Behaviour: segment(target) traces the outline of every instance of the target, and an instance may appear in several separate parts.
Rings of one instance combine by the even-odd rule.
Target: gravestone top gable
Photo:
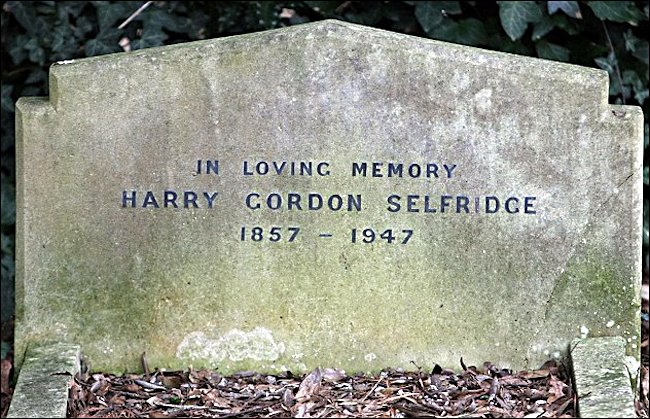
[[[50,67],[50,98],[21,98],[17,104],[16,350],[18,361],[27,346],[52,341],[77,342],[94,369],[119,372],[138,369],[143,351],[151,364],[163,368],[216,367],[220,370],[305,371],[318,365],[360,370],[439,364],[456,368],[461,355],[468,365],[489,361],[508,368],[536,367],[549,358],[563,356],[571,339],[582,336],[623,336],[629,354],[638,357],[641,266],[643,115],[638,107],[608,105],[608,76],[604,71],[423,39],[331,20],[269,31],[63,62]]]
[[[487,50],[407,35],[335,20],[324,21],[255,33],[139,50],[134,52],[105,55],[82,59],[61,61],[54,64],[50,71],[50,101],[56,106],[59,92],[71,91],[76,93],[78,78],[85,71],[91,74],[114,73],[122,66],[151,66],[155,68],[177,60],[202,61],[213,55],[217,63],[221,54],[252,54],[272,45],[284,45],[286,50],[283,55],[290,56],[294,46],[302,47],[304,59],[309,60],[309,47],[319,51],[327,41],[340,42],[341,46],[354,50],[354,45],[365,46],[378,56],[399,49],[405,56],[413,54],[459,65],[469,66],[487,71],[504,72],[570,84],[580,88],[596,104],[603,106],[607,104],[609,79],[606,71],[548,60],[538,59],[503,52]],[[457,78],[447,80],[451,84],[463,85],[465,81]],[[345,50],[338,52],[326,51],[325,55],[335,57]],[[282,61],[282,56],[278,56],[276,65],[291,65]],[[191,63],[186,63],[188,68],[195,68]],[[122,78],[129,78],[126,73]],[[71,84],[69,89],[64,86]]]

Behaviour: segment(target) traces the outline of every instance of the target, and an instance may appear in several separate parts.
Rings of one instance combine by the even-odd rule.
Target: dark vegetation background
[[[235,2],[179,1],[37,1],[31,2],[3,1],[1,17],[1,60],[2,64],[1,107],[1,152],[0,161],[1,183],[1,354],[4,374],[12,359],[14,302],[15,182],[14,103],[21,96],[48,96],[48,66],[57,61],[271,29],[329,18],[339,19],[412,35],[604,69],[610,74],[610,103],[642,106],[646,120],[644,132],[644,227],[643,234],[644,292],[644,326],[647,330],[647,295],[649,226],[648,169],[648,1],[399,1],[369,2],[347,1],[239,1]],[[647,366],[647,331],[644,351]]]

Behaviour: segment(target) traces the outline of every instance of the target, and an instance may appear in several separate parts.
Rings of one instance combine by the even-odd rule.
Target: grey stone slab
[[[579,416],[585,418],[637,418],[630,375],[625,363],[626,341],[620,337],[602,337],[599,338],[576,339],[572,344],[571,356],[578,399]]]
[[[79,345],[64,343],[58,343],[28,349],[21,368],[8,412],[8,418],[66,418],[69,384],[73,378],[80,370],[80,349]]]
[[[641,265],[643,118],[640,108],[608,105],[608,77],[605,71],[422,39],[336,21],[324,21],[284,29],[60,63],[50,69],[50,98],[22,98],[17,105],[17,346],[55,339],[79,343],[94,368],[117,372],[139,369],[139,355],[146,350],[151,365],[170,368],[213,366],[225,372],[242,369],[302,371],[317,365],[359,370],[439,364],[456,368],[461,355],[469,365],[488,361],[510,368],[538,367],[546,358],[561,357],[572,338],[583,336],[623,336],[629,353],[638,356]]]

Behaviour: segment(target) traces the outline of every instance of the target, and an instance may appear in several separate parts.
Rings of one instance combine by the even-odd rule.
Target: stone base
[[[635,418],[634,394],[630,380],[630,373],[626,367],[625,340],[619,337],[606,337],[602,338],[577,339],[572,342],[571,358],[578,400],[578,417],[599,418]],[[29,349],[22,365],[7,418],[66,418],[69,383],[80,370],[80,345],[59,343]]]

